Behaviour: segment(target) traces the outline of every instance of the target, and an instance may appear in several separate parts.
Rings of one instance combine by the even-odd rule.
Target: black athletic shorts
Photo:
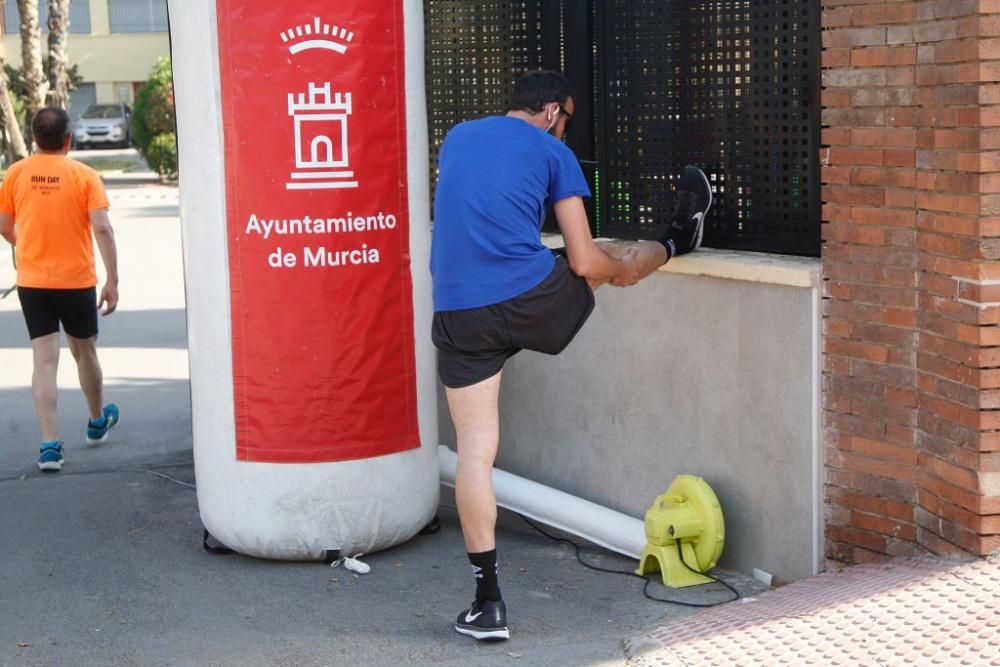
[[[594,305],[594,294],[587,281],[571,272],[565,259],[557,256],[555,268],[538,286],[505,302],[472,309],[436,312],[433,319],[432,339],[438,350],[438,371],[444,385],[453,388],[465,387],[489,378],[501,370],[506,360],[522,349],[557,355],[570,343],[592,312]]]
[[[22,287],[18,286],[18,294],[30,338],[32,339],[58,332],[61,321],[64,331],[71,337],[84,339],[98,335],[98,318],[96,288],[70,289],[51,289]]]

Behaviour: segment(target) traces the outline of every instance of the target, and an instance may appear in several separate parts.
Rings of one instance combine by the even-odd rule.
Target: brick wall
[[[919,1],[823,0],[823,144],[824,384],[824,429],[827,463],[827,556],[838,560],[859,561],[923,552],[984,555],[1000,548],[1000,29],[1000,0],[925,0]]]

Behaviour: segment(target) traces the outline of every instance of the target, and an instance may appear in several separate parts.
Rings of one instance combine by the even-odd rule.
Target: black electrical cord
[[[645,580],[643,591],[644,596],[648,599],[658,602],[673,604],[687,607],[708,608],[731,602],[741,598],[740,593],[731,585],[719,578],[698,571],[687,564],[684,559],[680,540],[676,540],[677,547],[681,563],[689,570],[694,573],[708,578],[723,585],[733,593],[735,597],[715,603],[695,603],[655,597],[648,592],[648,588],[653,579],[649,576],[643,575],[630,571],[615,570],[594,565],[585,561],[581,555],[581,545],[569,539],[553,535],[544,530],[535,523],[523,515],[518,514],[527,524],[546,537],[554,541],[566,543],[574,547],[576,559],[584,566],[595,571],[633,577]]]

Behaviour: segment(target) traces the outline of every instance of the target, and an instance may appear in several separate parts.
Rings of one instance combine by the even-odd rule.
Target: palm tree
[[[5,67],[0,61],[0,121],[5,135],[9,161],[13,162],[27,157],[28,152],[22,132],[16,115],[11,96],[9,82]]]
[[[69,102],[69,78],[68,74],[69,60],[67,50],[70,14],[70,0],[48,0],[48,26],[49,30],[48,41],[48,81],[49,85],[47,101],[48,106],[55,106],[66,109]]]
[[[38,8],[38,0],[16,0],[21,20],[22,74],[26,91],[26,123],[30,137],[31,120],[36,112],[44,106],[49,83],[43,71],[41,45],[41,35]]]

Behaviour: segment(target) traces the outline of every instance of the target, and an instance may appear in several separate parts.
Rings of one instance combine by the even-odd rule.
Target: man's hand
[[[105,284],[101,292],[98,304],[98,309],[104,308],[100,315],[104,316],[110,315],[116,310],[118,303],[118,290],[117,285],[109,282]]]
[[[633,285],[639,281],[638,248],[635,246],[630,246],[621,255],[618,260],[622,265],[622,271],[608,282],[612,285],[618,287],[625,287]]]

